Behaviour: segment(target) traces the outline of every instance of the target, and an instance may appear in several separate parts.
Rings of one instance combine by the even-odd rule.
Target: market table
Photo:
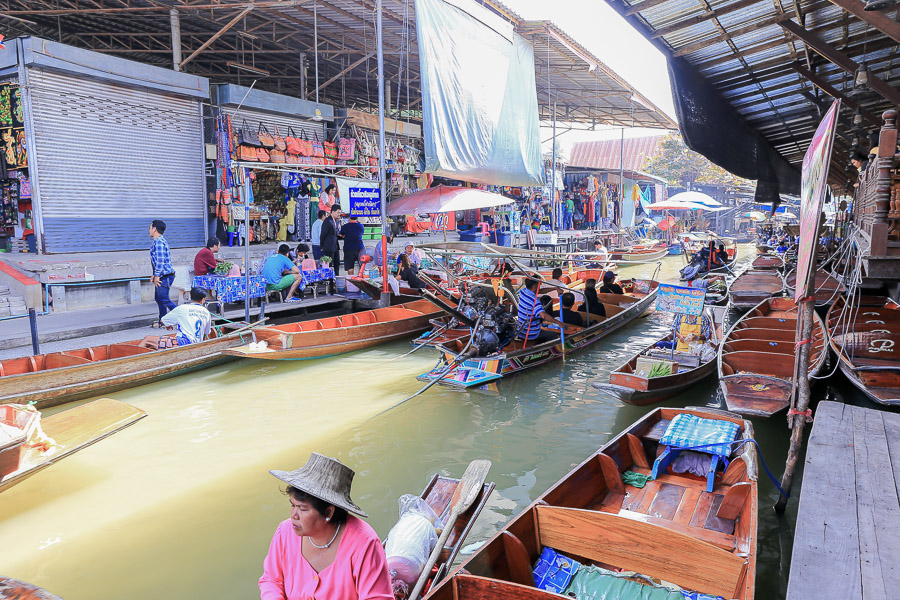
[[[245,276],[230,277],[211,275],[193,276],[192,287],[200,288],[214,291],[216,299],[223,303],[238,302],[244,300],[246,296],[245,289]],[[257,298],[264,297],[266,292],[266,282],[262,276],[250,276],[250,298]]]

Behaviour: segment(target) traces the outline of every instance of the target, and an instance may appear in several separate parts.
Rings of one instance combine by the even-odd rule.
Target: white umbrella
[[[777,212],[776,217],[782,219],[797,219],[797,218],[796,214],[789,212],[785,212],[783,213],[778,213]]]
[[[701,205],[707,207],[720,207],[722,204],[706,194],[694,191],[681,192],[669,198],[669,201],[680,202],[687,202]]]
[[[728,207],[716,206],[710,206],[689,201],[679,201],[671,199],[657,202],[646,206],[650,210],[664,211],[683,210],[702,210],[713,211],[724,210]],[[676,197],[682,195],[678,194]]]

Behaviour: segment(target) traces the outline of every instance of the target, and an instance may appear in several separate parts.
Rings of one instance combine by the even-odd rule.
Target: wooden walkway
[[[887,599],[900,597],[900,465],[900,415],[831,402],[821,402],[818,407],[807,450],[787,595],[788,600],[851,599]]]

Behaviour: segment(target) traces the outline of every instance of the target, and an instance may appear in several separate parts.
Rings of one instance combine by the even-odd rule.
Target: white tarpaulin
[[[416,0],[416,18],[422,83],[426,171],[441,176],[478,183],[509,186],[535,186],[543,184],[533,47],[524,39],[512,32],[509,24],[471,0]]]

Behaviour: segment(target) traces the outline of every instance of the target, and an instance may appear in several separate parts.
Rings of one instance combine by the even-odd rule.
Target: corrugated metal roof
[[[621,164],[625,170],[636,171],[642,170],[648,159],[654,156],[659,151],[661,141],[665,136],[647,136],[636,138],[626,138],[623,143],[621,139],[589,142],[577,142],[573,144],[570,158],[568,162],[568,166],[596,169],[619,169]]]

